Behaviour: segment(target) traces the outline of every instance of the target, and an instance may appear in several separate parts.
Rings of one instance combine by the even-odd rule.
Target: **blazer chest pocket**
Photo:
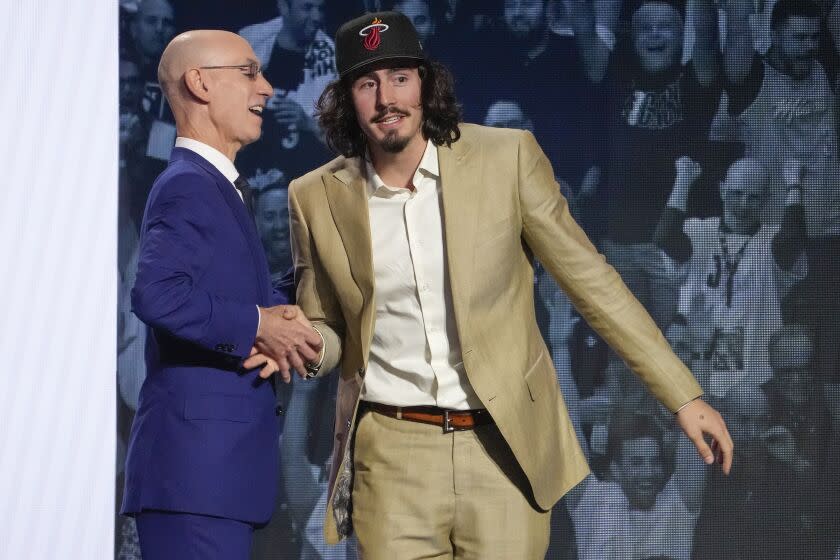
[[[210,394],[185,398],[183,414],[185,420],[220,420],[246,423],[256,421],[258,417],[257,404],[250,399],[239,395]]]

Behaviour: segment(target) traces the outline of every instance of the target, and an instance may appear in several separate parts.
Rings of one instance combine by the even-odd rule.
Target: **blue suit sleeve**
[[[207,201],[207,192],[204,178],[187,174],[174,177],[155,191],[146,211],[136,281],[131,295],[133,312],[146,324],[211,350],[243,358],[247,357],[254,342],[258,325],[258,311],[253,302],[240,302],[211,293],[197,285],[212,259],[217,226],[211,209]]]

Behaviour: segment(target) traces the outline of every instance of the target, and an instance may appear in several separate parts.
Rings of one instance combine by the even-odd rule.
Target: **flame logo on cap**
[[[364,37],[363,45],[367,50],[372,51],[377,49],[381,43],[381,33],[386,31],[389,29],[389,25],[383,23],[379,18],[374,18],[371,24],[363,28],[359,32],[360,36]]]

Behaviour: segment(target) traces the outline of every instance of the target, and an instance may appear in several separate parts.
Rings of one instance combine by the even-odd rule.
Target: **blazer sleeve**
[[[313,239],[299,201],[297,192],[299,187],[294,180],[289,187],[289,209],[291,240],[297,303],[304,314],[318,330],[324,341],[323,354],[318,375],[323,375],[333,370],[341,361],[344,327],[343,315],[333,287],[329,283],[328,276],[319,262]]]
[[[206,179],[198,175],[180,174],[172,177],[155,192],[147,207],[136,279],[131,295],[133,312],[147,325],[211,350],[242,358],[247,357],[253,344],[258,324],[258,311],[253,302],[247,303],[219,296],[202,289],[198,284],[212,258],[218,220],[214,219],[214,213],[207,200]]]
[[[572,217],[567,202],[561,194],[549,161],[530,132],[523,132],[520,139],[517,171],[524,240],[540,261],[554,277],[584,318],[642,380],[653,394],[672,412],[702,394],[702,390],[692,374],[673,352],[664,337],[647,312],[627,288],[618,274],[599,253]]]

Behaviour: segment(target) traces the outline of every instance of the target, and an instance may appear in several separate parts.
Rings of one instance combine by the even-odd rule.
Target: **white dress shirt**
[[[458,410],[483,408],[464,371],[460,342],[456,329],[447,267],[441,205],[441,185],[436,147],[429,141],[412,182],[415,190],[385,186],[370,162],[366,164],[375,284],[376,319],[368,366],[362,391],[362,400],[397,406],[429,405]]]
[[[194,152],[201,156],[210,163],[233,185],[239,176],[239,173],[230,159],[218,150],[202,142],[190,138],[182,137],[177,137],[175,143],[175,147],[184,148]],[[235,191],[242,200],[242,193],[234,187]]]

